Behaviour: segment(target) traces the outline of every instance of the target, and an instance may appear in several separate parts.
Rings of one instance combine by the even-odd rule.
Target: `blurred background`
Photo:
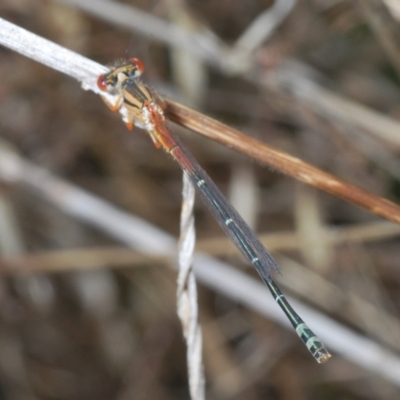
[[[0,17],[102,64],[112,64],[121,59],[138,56],[146,65],[144,80],[159,92],[373,193],[399,203],[400,151],[400,7],[396,1],[382,0],[218,0],[37,1],[3,0],[0,4]],[[333,358],[322,367],[314,361],[292,330],[283,327],[230,298],[199,283],[199,316],[203,330],[207,399],[398,399],[400,382],[399,362],[400,340],[400,267],[399,227],[332,196],[312,188],[218,144],[171,124],[224,194],[260,236],[282,266],[283,276],[278,282],[285,291],[371,342],[354,343],[382,355],[381,369],[332,348]],[[176,312],[176,271],[170,267],[176,262],[169,256],[147,257],[126,248],[110,234],[67,215],[49,199],[66,195],[58,187],[49,188],[46,196],[0,172],[0,399],[189,399],[185,346]],[[147,134],[139,129],[129,133],[118,114],[112,114],[97,95],[84,91],[74,79],[1,47],[0,52],[0,120],[2,152],[15,152],[22,158],[177,237],[179,233],[182,175],[179,166],[153,145]],[[259,278],[228,241],[200,200],[196,202],[197,247]],[[165,35],[164,26],[176,28],[176,36]],[[307,320],[318,335],[317,324]],[[338,343],[345,340],[337,333]]]

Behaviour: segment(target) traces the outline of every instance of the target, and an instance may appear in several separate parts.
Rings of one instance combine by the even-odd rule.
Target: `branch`
[[[396,204],[346,182],[299,159],[245,135],[235,129],[168,99],[168,116],[174,121],[192,130],[249,156],[254,159],[294,178],[304,183],[308,184],[354,204],[370,212],[400,224],[400,207]]]
[[[331,194],[344,199],[368,211],[397,223],[400,223],[400,206],[348,183],[294,157],[247,136],[234,129],[200,113],[186,107],[171,100],[167,100],[168,108],[168,114],[172,120],[194,131],[245,154],[252,158],[270,166],[277,170],[305,183],[326,191]],[[0,43],[24,55],[55,69],[67,74],[81,82],[84,89],[91,90],[96,93],[100,93],[96,83],[98,75],[108,69],[86,58],[27,31],[0,18]],[[109,102],[113,102],[111,95]]]

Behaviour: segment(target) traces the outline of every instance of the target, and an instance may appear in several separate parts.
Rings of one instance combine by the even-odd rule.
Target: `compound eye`
[[[105,91],[107,90],[107,82],[105,76],[106,75],[100,75],[97,80],[97,85],[100,90]]]
[[[135,67],[136,65],[137,72],[138,70],[137,76],[138,76],[142,74],[144,70],[144,66],[143,62],[139,59],[135,58],[130,58],[129,60]]]

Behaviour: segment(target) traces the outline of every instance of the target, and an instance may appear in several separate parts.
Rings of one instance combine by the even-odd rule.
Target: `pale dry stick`
[[[388,316],[391,313],[395,315],[398,311],[395,303],[384,286],[383,279],[377,269],[377,265],[373,260],[370,255],[367,247],[360,244],[355,244],[349,247],[348,252],[356,269],[362,280],[362,285],[363,291],[367,292],[369,301],[377,308],[386,309]],[[386,318],[380,318],[379,323],[375,323],[376,319],[373,313],[366,307],[355,307],[354,314],[357,319],[364,325],[364,329],[378,336],[384,336],[388,343],[391,341],[393,342],[393,348],[399,348],[399,341],[400,329],[393,328]]]
[[[86,270],[106,268],[131,268],[146,265],[170,264],[175,259],[171,255],[157,256],[144,255],[133,250],[122,247],[97,247],[93,248],[59,250],[31,253],[24,255],[4,256],[0,258],[0,275],[10,275],[40,273],[53,273],[77,270]]]
[[[398,317],[372,302],[363,300],[362,298],[331,283],[324,278],[292,259],[282,256],[278,256],[277,259],[284,270],[288,272],[285,281],[295,294],[307,297],[314,304],[318,304],[320,308],[328,313],[337,312],[343,308],[344,303],[346,306],[346,312],[339,311],[342,318],[361,330],[378,339],[381,343],[385,343],[392,348],[400,351],[400,344],[398,339],[400,335],[400,322]],[[314,288],[310,294],[310,287]],[[366,327],[366,320],[368,324]]]
[[[173,256],[176,240],[168,234],[137,217],[122,211],[89,193],[56,177],[44,169],[23,160],[16,154],[6,150],[0,145],[0,180],[6,184],[20,185],[34,191],[38,195],[72,217],[99,229],[120,242],[151,256]],[[377,343],[358,334],[296,300],[288,296],[288,300],[305,319],[312,321],[313,328],[319,332],[327,345],[342,356],[365,369],[379,374],[400,387],[400,359]],[[207,286],[282,325],[292,329],[289,321],[266,290],[264,285],[258,281],[222,262],[200,253],[195,253],[194,267],[197,278]]]
[[[235,74],[247,71],[252,63],[251,53],[265,41],[277,28],[293,9],[297,0],[276,0],[274,4],[258,16],[242,34],[233,46],[227,46],[215,35],[206,32],[202,34],[195,33],[181,28],[175,25],[129,5],[112,2],[108,0],[87,0],[83,2],[78,0],[59,0],[63,3],[74,6],[110,23],[127,28],[150,38],[158,40],[172,47],[189,53],[230,74]]]
[[[384,2],[387,6],[394,17],[395,18],[400,21],[400,3],[397,1],[399,0],[383,0]]]
[[[202,334],[198,318],[198,305],[196,281],[194,273],[192,268],[195,243],[195,231],[193,211],[195,196],[195,190],[187,175],[183,172],[182,206],[181,210],[180,237],[178,247],[178,258],[179,272],[177,280],[177,307],[178,315],[181,321],[184,335],[187,347],[187,357],[188,373],[190,394],[192,400],[203,400],[205,397],[205,381],[203,364],[202,359]]]
[[[395,238],[400,236],[400,225],[385,221],[374,221],[372,222],[360,223],[351,225],[344,227],[331,227],[320,230],[324,240],[335,246],[345,243],[360,242],[366,243]],[[261,242],[271,251],[299,250],[301,246],[300,234],[291,232],[279,232],[259,235]],[[208,253],[215,256],[225,256],[234,252],[239,253],[235,246],[226,237],[217,237],[219,238],[203,239],[197,241],[197,249]],[[317,246],[319,243],[313,243]]]
[[[384,221],[375,221],[366,223],[356,224],[344,229],[338,228],[333,229],[328,235],[328,240],[337,243],[348,241],[359,242],[367,242],[380,240],[384,240],[398,236],[400,233],[400,229],[399,225]]]
[[[171,78],[172,82],[176,85],[186,104],[196,108],[205,103],[208,87],[208,70],[206,65],[201,58],[190,53],[185,50],[181,50],[176,47],[171,46],[169,56],[170,60]],[[202,35],[207,28],[203,25],[198,23],[194,16],[188,12],[186,0],[164,0],[164,6],[171,22],[185,30]]]
[[[254,51],[271,35],[290,13],[296,3],[296,0],[276,0],[274,4],[257,17],[242,34],[233,46],[229,46],[223,43],[215,34],[205,31],[201,34],[182,29],[173,24],[156,17],[151,14],[138,9],[132,6],[118,3],[107,0],[87,0],[83,2],[78,0],[58,0],[64,3],[73,6],[110,23],[129,29],[144,36],[157,40],[175,48],[189,53],[229,74],[243,73],[249,70],[253,63],[250,53]]]
[[[253,158],[266,164],[303,182],[314,186],[353,203],[369,211],[400,224],[400,207],[393,203],[347,183],[304,162],[299,159],[272,148],[204,115],[167,99],[169,114],[173,120],[199,133],[246,154]],[[0,43],[10,48],[71,76],[81,81],[84,88],[99,93],[96,83],[98,77],[97,73],[105,72],[106,68],[79,55],[14,25],[0,18]],[[121,113],[126,112],[126,107],[121,107]],[[109,101],[113,105],[113,99],[111,95]],[[82,62],[82,70],[79,69]],[[103,92],[103,96],[109,96]]]
[[[253,231],[255,231],[258,222],[259,212],[261,208],[260,205],[260,187],[256,177],[254,165],[244,162],[239,162],[231,165],[231,174],[229,181],[228,198],[230,202],[243,218]]]
[[[0,259],[0,274],[14,274],[44,272],[49,273],[87,269],[133,267],[137,265],[160,263],[164,264],[172,262],[172,257],[168,257],[143,255],[135,251],[124,248],[92,248],[94,249],[62,250],[22,256],[8,257]],[[307,296],[309,287],[315,287],[310,300],[331,311],[335,303],[347,302],[350,315],[350,321],[363,330],[364,326],[357,317],[357,312],[361,312],[376,323],[369,330],[382,340],[395,348],[400,348],[397,340],[398,334],[394,339],[380,331],[380,327],[386,327],[385,332],[400,332],[398,320],[374,306],[353,295],[345,295],[341,290],[313,272],[286,258],[278,257],[280,264],[286,272],[285,286],[290,287],[299,295]],[[335,243],[342,241],[358,242],[385,238],[400,234],[400,227],[386,222],[376,222],[359,224],[353,227],[326,230],[327,239]],[[265,242],[272,250],[298,248],[285,244],[292,242],[296,235],[292,234],[263,235],[267,238]],[[215,244],[220,251],[211,254],[215,255],[226,255],[228,243],[223,240],[214,239]],[[304,281],[300,287],[297,286],[300,281]],[[346,313],[343,318],[348,318]],[[277,236],[281,237],[277,242]]]
[[[171,257],[174,253],[176,242],[171,236],[139,218],[119,210],[108,203],[75,186],[57,178],[44,169],[23,160],[18,156],[0,146],[0,180],[9,184],[19,184],[29,189],[70,216],[99,229],[125,244],[146,254]],[[304,318],[313,322],[313,328],[320,333],[326,343],[334,350],[361,367],[377,373],[399,386],[400,386],[400,360],[377,343],[351,331],[340,324],[304,305],[295,299],[289,298],[289,300]],[[234,269],[226,264],[200,253],[196,253],[194,263],[196,276],[207,286],[287,327],[292,330],[290,323],[265,288],[263,284]]]
[[[15,256],[25,253],[25,247],[22,233],[16,215],[13,205],[6,193],[0,193],[0,253],[2,257]]]
[[[255,19],[246,29],[237,40],[234,45],[232,51],[235,51],[235,47],[246,49],[249,55],[264,43],[287,17],[294,8],[298,0],[275,0],[273,5],[258,15]]]
[[[258,86],[265,85],[268,89],[277,90],[281,92],[289,92],[296,98],[304,102],[320,115],[327,115],[337,118],[350,126],[356,126],[367,132],[376,136],[395,146],[400,149],[400,123],[396,120],[374,110],[368,107],[339,95],[319,85],[309,77],[307,72],[310,68],[306,65],[295,60],[287,60],[271,73],[265,76],[261,76],[253,60],[247,63],[248,67],[243,77]],[[200,45],[195,48],[181,45],[182,38],[178,36],[171,41],[167,30],[159,29],[165,22],[147,13],[141,12],[140,17],[132,19],[124,26],[136,32],[158,40],[163,43],[188,51],[205,61],[211,65],[216,66],[223,72],[232,73],[231,64],[229,57],[230,52],[235,50],[226,46],[213,35],[211,39],[204,34],[200,42],[208,44],[204,46]],[[119,24],[119,17],[114,17],[114,12],[117,16],[121,13],[117,10],[114,11],[114,7],[119,7],[119,4],[105,0],[93,0],[82,2],[78,0],[60,0],[66,3],[72,4],[94,15],[101,14],[101,18],[111,23]],[[142,24],[140,20],[150,16],[153,24]],[[393,11],[398,10],[400,6],[390,4]],[[191,32],[183,31],[183,36],[190,37]],[[107,11],[102,11],[102,6],[107,7]],[[388,3],[398,0],[384,0]],[[138,11],[129,6],[134,13]]]
[[[391,146],[384,143],[377,138],[370,135],[364,135],[356,126],[349,129],[348,125],[336,120],[337,121],[333,121],[335,133],[337,133],[359,153],[377,165],[377,166],[397,180],[400,181],[400,161],[395,153],[391,150]]]
[[[276,70],[265,79],[253,73],[247,74],[248,79],[257,84],[262,83],[275,90],[288,90],[297,97],[302,99],[317,112],[322,115],[327,114],[348,124],[359,127],[363,130],[381,138],[400,148],[400,137],[398,133],[400,129],[400,123],[362,105],[335,94],[321,87],[309,79],[303,71],[299,63],[287,61],[283,66]],[[139,18],[133,18],[127,26],[147,35],[152,34],[164,43],[168,38],[175,36],[164,36],[167,32],[157,28],[166,22],[146,14],[129,7],[133,13],[139,12]],[[92,0],[84,4],[85,10],[94,13],[101,12],[103,6],[107,8],[101,16],[109,20],[108,16],[114,9],[115,3],[102,0]],[[229,59],[228,53],[217,44],[213,43],[213,62],[217,62],[215,58],[222,57],[225,61]],[[142,19],[146,21],[147,17],[156,19],[150,24],[145,24],[145,28],[142,27]],[[65,2],[72,3],[79,7],[84,3],[75,0],[64,0]],[[198,55],[207,61],[205,54],[201,49]],[[120,12],[116,9],[116,19],[109,22],[117,22]],[[175,46],[179,48],[178,42],[173,40]],[[125,8],[120,11],[129,12]],[[187,32],[185,36],[191,36]]]
[[[34,188],[66,212],[103,229],[131,245],[136,242],[142,250],[158,254],[171,251],[170,243],[172,239],[139,220],[110,208],[106,203],[99,200],[94,200],[86,193],[82,191],[74,191],[73,195],[69,186],[63,182],[57,180],[45,171],[25,163],[23,169],[21,163],[16,162],[16,157],[6,153],[0,160],[5,169],[6,179],[19,176],[18,180]],[[304,308],[295,301],[291,300],[306,315],[316,323],[319,317],[324,323],[318,329],[324,331],[327,338],[333,342],[332,346],[347,355],[349,359],[366,364],[370,370],[378,371],[398,383],[400,374],[396,359],[372,342],[350,332],[334,322]],[[246,276],[224,268],[223,264],[199,255],[196,260],[204,264],[200,270],[199,274],[208,285],[232,296],[231,290],[235,287],[238,291],[237,297],[253,308],[266,314],[268,296],[260,283],[258,287],[261,291],[257,291],[257,285],[252,287],[251,278],[246,284]],[[61,61],[67,63],[71,62],[70,57],[77,63],[77,55],[32,34],[5,21],[0,19],[0,42],[25,54],[31,54],[30,44],[34,45],[34,58],[43,59],[44,63],[50,65],[56,64],[59,70],[64,70]],[[271,317],[286,325],[289,323],[274,306],[271,298],[271,309],[267,311]],[[144,240],[145,230],[151,230],[151,243]],[[86,87],[95,82],[97,74],[87,78]],[[139,236],[133,232],[131,223],[135,223],[138,227]],[[341,341],[337,343],[337,337],[345,334],[348,338],[340,337]],[[216,273],[224,275],[222,280],[217,278]],[[253,300],[249,300],[252,296],[257,296]],[[22,176],[18,172],[22,168]],[[354,341],[359,341],[359,347]],[[247,289],[243,294],[242,289]],[[158,236],[160,241],[155,240]]]
[[[328,274],[336,263],[336,253],[331,244],[324,235],[326,222],[322,211],[322,207],[320,199],[320,193],[306,185],[301,185],[297,184],[295,188],[295,194],[293,211],[293,215],[295,227],[295,231],[299,234],[299,250],[302,258],[309,267],[317,271],[322,275]]]
[[[324,278],[286,257],[278,256],[277,258],[284,271],[288,270],[288,274],[283,284],[300,296],[308,297],[311,302],[318,305],[328,312],[332,312],[343,304],[347,304],[347,312],[343,314],[344,318],[364,331],[366,326],[357,316],[360,311],[375,323],[368,330],[381,340],[394,348],[400,349],[398,339],[400,331],[400,324],[398,318],[367,302],[350,293],[346,293],[335,285],[331,284]],[[350,244],[393,238],[400,235],[400,227],[395,224],[381,221],[357,224],[346,228],[331,228],[322,230],[321,234],[326,242],[332,245],[338,245],[342,243]],[[264,245],[272,252],[282,250],[298,250],[301,243],[299,234],[285,232],[260,236]],[[215,238],[201,241],[196,248],[215,256],[224,256],[238,251],[225,239]],[[309,290],[310,287],[314,288],[311,294]],[[319,243],[314,243],[317,248]]]
[[[1,18],[0,19],[0,44],[38,62],[72,77],[81,82],[83,89],[92,91],[100,95],[100,91],[97,85],[97,79],[99,75],[109,70],[104,66],[78,54],[30,32]],[[106,93],[102,93],[112,104],[114,98]]]
[[[2,20],[1,26],[3,35],[0,38],[4,43],[17,50],[31,56],[38,56],[38,60],[43,62],[64,72],[75,72],[77,68],[76,64],[83,62],[83,58],[77,55],[27,32],[14,26]],[[312,167],[308,166],[297,159],[269,149],[270,152],[266,154],[270,160],[270,164],[273,159],[272,155],[277,156],[278,162],[274,166],[285,172],[289,173],[294,171],[294,175],[309,183],[320,184],[321,186],[328,185],[328,189],[334,192],[335,187],[339,187],[344,188],[346,185],[326,174],[324,174]],[[371,209],[379,214],[387,216],[389,210],[392,219],[396,220],[396,211],[392,204],[388,202],[384,202],[380,199],[373,198],[372,200],[379,200],[366,205]],[[358,191],[353,187],[347,187],[346,195],[350,194],[353,198],[359,196],[355,200],[362,204],[363,198],[371,201],[371,196],[365,196],[365,192]],[[73,74],[77,79],[84,79],[84,75],[79,68],[79,74]],[[252,148],[260,150],[262,146],[257,142],[253,142]],[[202,121],[211,120],[198,114],[197,122]],[[85,86],[90,87],[90,79],[93,83],[93,77],[88,77],[88,84],[85,80]],[[226,134],[227,128],[220,124],[219,127],[221,133],[225,130]],[[89,69],[95,67],[89,64],[86,69],[86,75],[89,75]],[[74,60],[73,68],[68,67],[70,60]],[[105,69],[100,66],[96,68],[101,71]],[[216,123],[215,121],[211,121],[211,125]],[[234,142],[241,141],[240,137],[239,139]],[[196,115],[193,111],[191,115]]]
[[[393,17],[389,10],[382,0],[358,0],[358,6],[362,11],[368,24],[378,40],[389,59],[397,71],[398,76],[400,76],[400,48],[399,44],[400,28],[398,22]]]
[[[136,251],[121,247],[107,248],[92,248],[50,251],[20,256],[11,256],[0,258],[0,275],[13,275],[27,273],[31,274],[40,272],[51,273],[79,270],[106,268],[132,268],[137,266],[161,264],[171,264],[174,258],[170,255],[160,256],[143,255]],[[351,294],[346,294],[336,286],[330,283],[325,279],[296,262],[286,257],[278,256],[279,263],[286,272],[286,277],[283,284],[300,296],[308,297],[312,301],[328,311],[334,310],[336,306],[344,302],[348,304],[348,311],[342,316],[363,330],[364,326],[357,316],[356,311],[361,310],[371,321],[375,321],[375,325],[369,329],[382,341],[400,350],[397,337],[393,340],[389,335],[382,335],[382,327],[386,327],[389,332],[400,333],[400,325],[398,319],[373,305]],[[400,227],[394,224],[383,222],[357,224],[353,227],[326,230],[325,234],[328,240],[336,244],[343,242],[359,242],[386,238],[400,235]],[[299,245],[298,235],[291,233],[277,234],[264,235],[264,244],[274,251],[279,250],[297,249]],[[213,256],[222,256],[231,252],[229,246],[230,242],[224,239],[203,240],[201,246],[197,246],[200,252],[202,248]],[[316,288],[310,297],[309,287]]]
[[[54,273],[73,270],[81,270],[102,268],[103,265],[109,268],[130,268],[147,264],[169,264],[174,261],[172,255],[143,255],[134,250],[118,247],[112,247],[90,248],[48,251],[18,256],[9,256],[0,258],[0,274],[4,275],[42,272],[47,273]],[[400,236],[400,225],[384,221],[376,221],[374,222],[362,223],[340,228],[333,228],[325,229],[321,233],[331,245],[339,245],[343,243],[366,243],[393,238]],[[288,232],[279,232],[259,236],[263,244],[272,252],[287,250],[298,250],[300,246],[300,239],[298,233]],[[210,239],[197,240],[196,245],[197,250],[216,257],[220,257],[239,252],[229,239],[224,237],[215,237]],[[301,273],[305,274],[306,270]]]
[[[230,49],[226,57],[226,72],[238,74],[247,72],[251,67],[254,61],[252,53],[264,43],[269,38],[288,16],[296,5],[297,0],[275,0],[272,6],[259,14],[245,30]]]
[[[327,115],[333,120],[337,119],[345,123],[349,126],[355,126],[373,135],[386,142],[396,149],[400,149],[400,122],[359,103],[350,100],[323,87],[308,76],[305,65],[294,60],[286,60],[277,68],[272,71],[267,72],[256,75],[249,75],[249,79],[255,83],[263,85],[270,90],[289,94],[302,102],[318,114],[323,116]]]
[[[0,273],[5,274],[66,271],[76,269],[86,269],[106,267],[110,268],[133,267],[137,265],[160,263],[164,264],[172,261],[171,257],[141,255],[134,251],[123,248],[95,248],[48,252],[11,257],[0,259]],[[303,267],[296,267],[294,262],[278,257],[284,270],[289,269],[286,279],[283,283],[300,295],[310,297],[308,287],[319,288],[312,292],[310,300],[324,307],[347,301],[351,310],[353,302],[355,308],[364,310],[379,326],[392,326],[391,331],[400,331],[397,320],[381,310],[355,297],[347,300],[342,291],[319,276]],[[345,228],[331,228],[322,233],[328,241],[333,244],[375,241],[400,235],[400,226],[380,221],[372,223],[364,223]],[[270,250],[288,250],[298,249],[299,245],[298,235],[291,233],[263,235],[264,243]],[[203,249],[212,255],[223,256],[236,250],[227,240],[214,238],[200,242],[199,250]],[[391,342],[389,337],[379,335],[382,341],[386,342],[395,347],[399,345],[395,342]],[[363,326],[353,314],[351,321],[363,330]],[[302,285],[297,285],[303,281],[306,288],[302,290]],[[329,303],[325,304],[328,297]],[[374,334],[380,334],[379,330]]]
[[[56,70],[72,77],[85,84],[87,88],[100,95],[100,91],[97,85],[97,77],[109,69],[93,61],[26,30],[1,18],[0,19],[0,44]]]
[[[222,59],[221,54],[225,53],[224,46],[215,35],[208,35],[193,33],[178,27],[175,25],[129,5],[105,0],[59,0],[62,2],[83,10],[92,15],[118,26],[133,30],[154,40],[155,39],[180,50],[183,50],[200,58],[206,61],[212,65],[220,64]]]

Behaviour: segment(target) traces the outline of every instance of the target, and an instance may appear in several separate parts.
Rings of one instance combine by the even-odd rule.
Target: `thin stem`
[[[308,184],[354,204],[366,210],[396,223],[400,223],[400,206],[392,202],[346,182],[299,159],[243,134],[235,129],[171,100],[167,99],[168,108],[167,113],[171,120],[192,130],[216,141],[228,147],[248,155],[252,158],[263,163],[304,183]]]
[[[305,183],[326,191],[335,196],[340,197],[368,211],[400,224],[400,207],[389,201],[343,181],[321,170],[294,157],[247,136],[234,129],[200,113],[167,99],[169,117],[174,121],[194,131],[230,147],[272,167],[277,170]],[[99,93],[96,82],[98,75],[107,70],[105,67],[86,58],[27,31],[0,18],[0,43],[24,55],[69,75],[81,81],[84,88]],[[113,97],[109,96],[109,102],[113,104]],[[107,93],[101,94],[108,97]]]

